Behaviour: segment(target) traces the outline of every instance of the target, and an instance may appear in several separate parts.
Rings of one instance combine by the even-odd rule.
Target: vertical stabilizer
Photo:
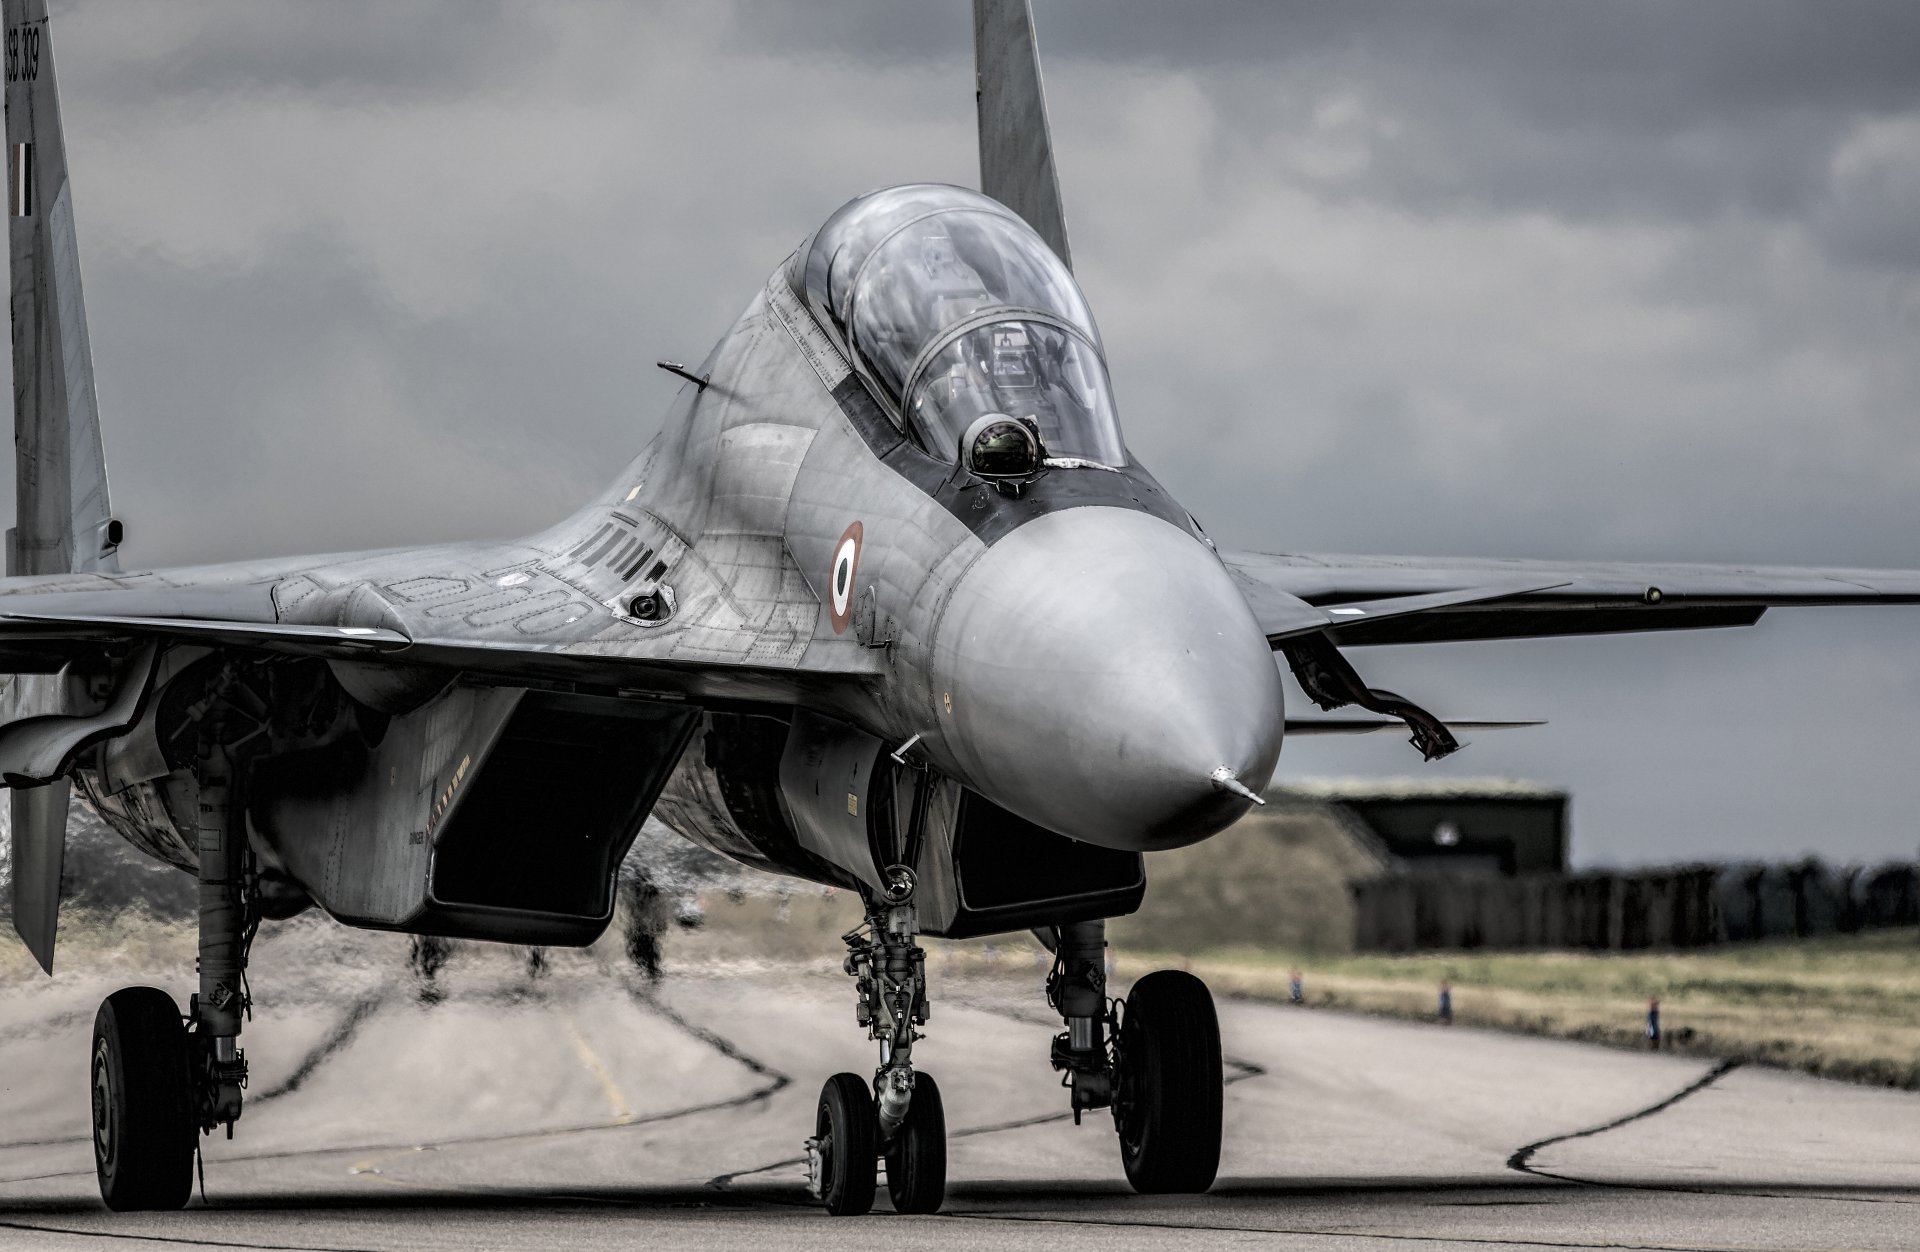
[[[1065,219],[1052,148],[1031,9],[1028,0],[974,0],[977,105],[982,192],[1017,212],[1071,266]]]
[[[45,0],[0,0],[4,20],[5,96],[16,466],[16,526],[7,532],[7,575],[118,569],[119,525],[111,515]],[[11,792],[13,917],[16,929],[41,965],[51,973],[69,801],[69,782]]]
[[[16,468],[16,524],[8,542],[8,575],[118,569],[119,528],[111,516],[90,349],[45,0],[4,0],[8,185]]]

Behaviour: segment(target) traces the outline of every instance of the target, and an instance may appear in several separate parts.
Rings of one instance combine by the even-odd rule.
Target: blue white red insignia
[[[829,578],[829,603],[831,622],[835,635],[844,633],[849,623],[854,599],[854,592],[863,533],[862,523],[855,521],[848,526],[834,546]]]

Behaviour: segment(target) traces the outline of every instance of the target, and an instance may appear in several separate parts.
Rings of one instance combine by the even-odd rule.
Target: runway
[[[404,970],[342,966],[276,991],[258,976],[259,1015],[244,1037],[254,1077],[235,1141],[207,1141],[204,1202],[175,1214],[111,1215],[98,1203],[87,1132],[86,1042],[97,997],[124,980],[65,979],[0,995],[0,1245],[57,1248],[191,1246],[335,1249],[746,1247],[792,1252],[883,1239],[890,1248],[1490,1247],[1742,1249],[1920,1248],[1920,1097],[1686,1058],[1248,1003],[1220,1005],[1230,1080],[1221,1181],[1207,1197],[1136,1197],[1126,1189],[1106,1116],[1076,1128],[1046,1058],[1051,1032],[1038,977],[937,978],[934,1016],[917,1058],[942,1081],[953,1135],[947,1212],[905,1219],[880,1210],[870,1219],[831,1219],[811,1205],[800,1160],[817,1090],[830,1071],[871,1069],[846,980],[816,968],[682,971],[652,986],[604,962],[562,953],[539,979],[502,954],[449,970],[440,1002],[423,1005]]]

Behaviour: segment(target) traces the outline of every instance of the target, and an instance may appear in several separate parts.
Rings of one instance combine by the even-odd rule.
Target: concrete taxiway
[[[1920,1248],[1920,1095],[1848,1086],[1753,1067],[1275,1006],[1221,1004],[1230,1080],[1222,1179],[1208,1197],[1136,1197],[1126,1189],[1106,1117],[1075,1127],[1046,1059],[1050,1033],[1038,976],[937,979],[935,1015],[918,1056],[943,1084],[952,1134],[948,1210],[929,1219],[878,1212],[866,1220],[828,1218],[808,1201],[800,1157],[819,1085],[832,1070],[870,1068],[845,979],[817,968],[681,971],[652,986],[602,962],[560,953],[539,978],[498,953],[454,963],[431,1004],[403,969],[339,967],[324,978],[266,983],[246,1042],[255,1070],[237,1139],[207,1141],[203,1201],[181,1213],[112,1215],[98,1203],[87,1133],[86,1041],[97,996],[126,978],[73,979],[0,995],[0,1245],[57,1248],[184,1245],[332,1249],[691,1247],[843,1248],[856,1239],[898,1248],[1392,1247]]]

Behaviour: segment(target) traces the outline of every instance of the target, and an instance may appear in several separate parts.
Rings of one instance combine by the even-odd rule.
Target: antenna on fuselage
[[[697,390],[704,391],[710,383],[710,377],[696,374],[680,363],[663,360],[656,362],[657,367],[665,371],[678,376],[696,385]]]
[[[982,192],[1021,215],[1071,269],[1071,262],[1063,204],[1054,160],[1030,0],[974,0],[977,108]]]

